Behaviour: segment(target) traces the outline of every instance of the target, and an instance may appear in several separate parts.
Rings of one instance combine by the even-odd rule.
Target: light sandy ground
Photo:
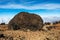
[[[54,29],[50,29],[52,30],[48,30],[42,31],[43,30],[39,31],[35,31],[35,32],[30,31],[26,32],[18,30],[15,31],[11,30],[0,31],[0,34],[4,34],[5,37],[4,38],[0,38],[0,40],[60,40],[60,30]]]
[[[46,31],[38,31],[34,32],[30,31],[26,32],[17,30],[18,31],[13,31],[12,30],[8,31],[0,32],[3,33],[6,37],[10,38],[8,37],[12,37],[13,39],[14,40],[60,40],[60,31],[59,30],[53,31],[55,30],[48,31],[44,32]],[[7,39],[6,38],[6,40],[7,40]]]

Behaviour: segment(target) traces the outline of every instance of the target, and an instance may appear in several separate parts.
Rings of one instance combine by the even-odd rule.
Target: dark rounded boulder
[[[13,30],[23,30],[28,31],[26,30],[34,31],[41,30],[43,26],[43,22],[42,18],[38,15],[26,12],[22,12],[18,13],[18,14],[13,17],[15,18],[12,18],[8,25],[8,29]]]

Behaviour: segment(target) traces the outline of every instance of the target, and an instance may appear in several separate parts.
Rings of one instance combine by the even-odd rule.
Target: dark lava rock
[[[21,12],[16,15],[15,16],[10,22],[9,21],[8,28],[11,30],[19,30],[17,29],[22,30],[28,31],[27,30],[29,29],[31,31],[41,30],[43,26],[43,22],[42,18],[38,15],[26,12]]]

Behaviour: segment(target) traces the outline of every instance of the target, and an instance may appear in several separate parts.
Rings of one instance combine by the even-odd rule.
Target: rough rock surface
[[[41,30],[43,26],[43,21],[41,17],[39,15],[33,14],[26,12],[21,12],[19,13],[9,22],[8,27],[9,29],[14,30],[19,30],[17,29],[22,30],[26,30],[24,31],[28,30],[33,31]]]

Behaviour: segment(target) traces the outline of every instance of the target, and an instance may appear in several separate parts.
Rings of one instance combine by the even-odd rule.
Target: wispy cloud
[[[31,1],[27,2],[22,3],[24,4],[29,4],[37,2],[35,1]]]
[[[11,19],[11,18],[4,17],[0,17],[0,23],[4,23],[8,24]]]
[[[56,9],[60,9],[60,4],[38,4],[31,6],[26,6],[19,4],[9,4],[7,5],[0,5],[0,8],[4,8],[13,9],[24,9],[31,10],[42,9],[49,9],[47,10]]]
[[[15,16],[13,14],[12,17],[9,13],[9,15],[5,14],[7,15],[0,15],[0,23],[4,23],[8,24],[10,20]],[[12,14],[12,13],[11,12],[11,14]]]

